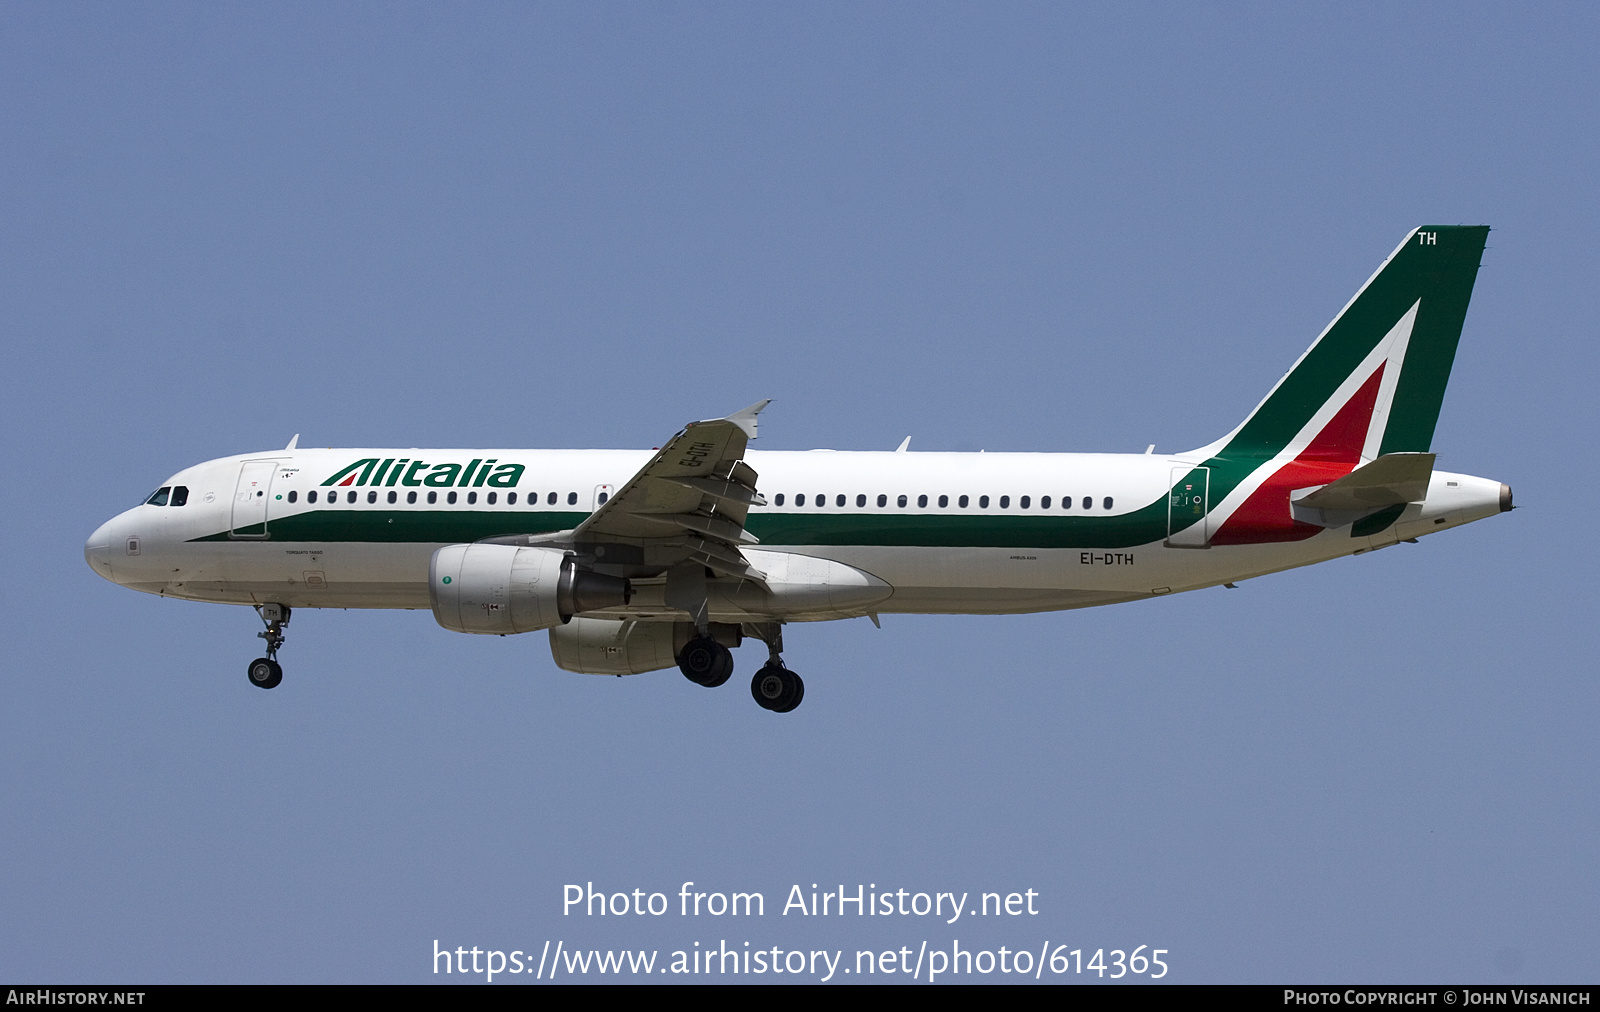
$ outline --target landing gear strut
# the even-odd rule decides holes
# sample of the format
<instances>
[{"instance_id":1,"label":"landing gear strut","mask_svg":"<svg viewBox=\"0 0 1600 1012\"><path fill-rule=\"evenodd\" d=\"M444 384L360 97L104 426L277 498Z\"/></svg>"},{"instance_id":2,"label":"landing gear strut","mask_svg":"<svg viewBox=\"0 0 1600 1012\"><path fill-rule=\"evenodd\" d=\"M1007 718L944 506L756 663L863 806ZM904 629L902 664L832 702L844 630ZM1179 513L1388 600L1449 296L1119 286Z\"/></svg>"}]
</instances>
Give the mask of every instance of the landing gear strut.
<instances>
[{"instance_id":1,"label":"landing gear strut","mask_svg":"<svg viewBox=\"0 0 1600 1012\"><path fill-rule=\"evenodd\" d=\"M247 668L247 675L252 684L264 689L275 688L282 681L282 669L276 659L276 653L285 640L282 630L290 621L291 608L276 604L255 605L256 611L266 625L266 630L257 634L267 644L267 656L252 660Z\"/></svg>"},{"instance_id":2,"label":"landing gear strut","mask_svg":"<svg viewBox=\"0 0 1600 1012\"><path fill-rule=\"evenodd\" d=\"M751 694L759 706L775 712L786 713L799 706L804 696L804 682L799 676L785 667L781 659L782 643L781 622L746 624L745 629L751 634L763 640L769 647L769 661L752 677Z\"/></svg>"}]
</instances>

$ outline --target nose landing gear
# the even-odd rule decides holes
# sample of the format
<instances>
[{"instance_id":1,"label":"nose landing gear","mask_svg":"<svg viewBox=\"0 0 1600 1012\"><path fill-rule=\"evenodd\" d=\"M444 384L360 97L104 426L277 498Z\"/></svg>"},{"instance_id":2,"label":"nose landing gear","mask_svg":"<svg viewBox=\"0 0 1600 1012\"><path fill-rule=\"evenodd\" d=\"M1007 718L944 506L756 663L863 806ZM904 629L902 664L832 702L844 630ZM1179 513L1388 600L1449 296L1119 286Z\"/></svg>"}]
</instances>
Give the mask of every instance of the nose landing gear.
<instances>
[{"instance_id":1,"label":"nose landing gear","mask_svg":"<svg viewBox=\"0 0 1600 1012\"><path fill-rule=\"evenodd\" d=\"M246 671L251 682L261 688L268 689L276 687L282 680L282 668L274 659L263 657L252 661Z\"/></svg>"},{"instance_id":2,"label":"nose landing gear","mask_svg":"<svg viewBox=\"0 0 1600 1012\"><path fill-rule=\"evenodd\" d=\"M267 656L252 660L247 668L247 675L252 684L264 689L275 688L282 681L282 669L276 658L276 653L285 640L282 630L290 621L291 608L276 604L255 605L256 611L266 625L266 630L257 634L267 644Z\"/></svg>"}]
</instances>

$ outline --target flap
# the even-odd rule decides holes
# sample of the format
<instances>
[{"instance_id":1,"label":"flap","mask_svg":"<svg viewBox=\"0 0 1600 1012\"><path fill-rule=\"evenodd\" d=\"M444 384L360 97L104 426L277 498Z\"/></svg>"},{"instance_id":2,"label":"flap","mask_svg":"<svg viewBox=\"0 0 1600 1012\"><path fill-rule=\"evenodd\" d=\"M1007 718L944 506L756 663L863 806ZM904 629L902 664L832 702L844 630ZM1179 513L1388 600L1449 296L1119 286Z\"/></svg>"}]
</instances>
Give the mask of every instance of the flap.
<instances>
[{"instance_id":1,"label":"flap","mask_svg":"<svg viewBox=\"0 0 1600 1012\"><path fill-rule=\"evenodd\" d=\"M770 401L766 399L725 418L691 423L678 433L632 478L569 535L573 543L605 541L681 549L681 559L692 560L729 575L760 578L742 555L739 546L757 541L744 528L749 505L766 505L755 487L757 474L743 459L748 440L756 435L756 416Z\"/></svg>"}]
</instances>

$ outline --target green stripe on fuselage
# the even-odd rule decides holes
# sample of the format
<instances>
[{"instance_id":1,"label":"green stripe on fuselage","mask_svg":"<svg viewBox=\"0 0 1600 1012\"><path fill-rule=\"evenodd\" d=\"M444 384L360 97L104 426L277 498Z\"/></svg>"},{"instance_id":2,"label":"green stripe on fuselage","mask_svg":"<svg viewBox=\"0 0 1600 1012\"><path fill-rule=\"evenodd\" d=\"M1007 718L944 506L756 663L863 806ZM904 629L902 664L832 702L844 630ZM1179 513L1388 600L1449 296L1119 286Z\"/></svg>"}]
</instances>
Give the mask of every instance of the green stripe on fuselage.
<instances>
[{"instance_id":1,"label":"green stripe on fuselage","mask_svg":"<svg viewBox=\"0 0 1600 1012\"><path fill-rule=\"evenodd\" d=\"M1132 513L1107 516L1047 514L1026 515L1012 514L846 513L762 513L749 516L748 529L768 545L863 545L893 547L1093 548L1125 548L1161 540L1166 536L1166 496Z\"/></svg>"},{"instance_id":2,"label":"green stripe on fuselage","mask_svg":"<svg viewBox=\"0 0 1600 1012\"><path fill-rule=\"evenodd\" d=\"M747 528L766 545L831 546L1047 548L1126 548L1164 539L1167 531L1166 496L1132 513L1105 516L1048 514L972 514L812 512L800 513L751 513ZM579 512L433 511L324 509L271 519L268 526L272 542L412 543L468 543L492 537L537 534L576 528L589 514ZM201 542L230 541L227 531L193 540Z\"/></svg>"},{"instance_id":3,"label":"green stripe on fuselage","mask_svg":"<svg viewBox=\"0 0 1600 1012\"><path fill-rule=\"evenodd\" d=\"M581 512L534 511L519 513L504 511L478 511L321 509L273 518L268 521L270 540L289 542L417 543L467 544L492 537L543 533L572 529L589 516ZM192 540L200 542L230 541L230 534L225 531Z\"/></svg>"}]
</instances>

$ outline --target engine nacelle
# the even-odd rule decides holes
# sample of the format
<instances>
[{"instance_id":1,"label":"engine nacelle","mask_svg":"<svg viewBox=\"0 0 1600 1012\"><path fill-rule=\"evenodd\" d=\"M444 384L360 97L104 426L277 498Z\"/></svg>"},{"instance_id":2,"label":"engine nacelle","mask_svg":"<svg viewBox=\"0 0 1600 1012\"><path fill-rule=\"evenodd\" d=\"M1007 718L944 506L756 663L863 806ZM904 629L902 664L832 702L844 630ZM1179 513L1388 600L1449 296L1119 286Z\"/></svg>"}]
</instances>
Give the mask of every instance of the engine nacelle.
<instances>
[{"instance_id":1,"label":"engine nacelle","mask_svg":"<svg viewBox=\"0 0 1600 1012\"><path fill-rule=\"evenodd\" d=\"M636 674L675 666L677 654L694 635L694 625L688 622L621 620L577 617L566 624L549 629L552 657L561 669L587 674L614 675ZM737 647L742 639L741 628L734 624L710 623L710 633L716 641L730 648Z\"/></svg>"},{"instance_id":2,"label":"engine nacelle","mask_svg":"<svg viewBox=\"0 0 1600 1012\"><path fill-rule=\"evenodd\" d=\"M631 587L625 579L578 570L564 552L555 549L487 544L450 545L436 551L430 562L429 582L431 606L439 625L456 632L499 635L535 631L560 625L581 612L625 605L631 596Z\"/></svg>"}]
</instances>

